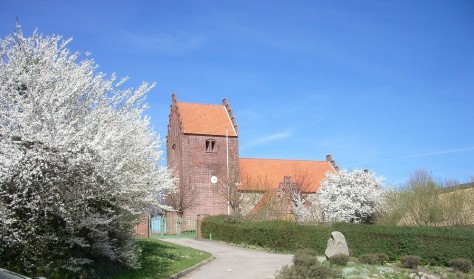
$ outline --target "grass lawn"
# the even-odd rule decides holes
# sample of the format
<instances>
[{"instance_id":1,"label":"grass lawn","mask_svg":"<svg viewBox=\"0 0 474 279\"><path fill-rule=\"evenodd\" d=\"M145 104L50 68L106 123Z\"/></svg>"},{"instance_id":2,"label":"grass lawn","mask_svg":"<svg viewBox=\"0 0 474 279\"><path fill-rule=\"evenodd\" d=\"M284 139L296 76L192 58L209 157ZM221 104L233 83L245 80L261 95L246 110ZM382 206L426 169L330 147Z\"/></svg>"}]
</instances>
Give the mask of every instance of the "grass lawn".
<instances>
[{"instance_id":1,"label":"grass lawn","mask_svg":"<svg viewBox=\"0 0 474 279\"><path fill-rule=\"evenodd\" d=\"M113 279L143 279L168 278L172 275L184 270L195 265L212 256L210 253L161 241L156 239L138 239L138 244L142 249L141 263L142 267L138 270L128 270L123 272L118 275L110 278Z\"/></svg>"}]
</instances>

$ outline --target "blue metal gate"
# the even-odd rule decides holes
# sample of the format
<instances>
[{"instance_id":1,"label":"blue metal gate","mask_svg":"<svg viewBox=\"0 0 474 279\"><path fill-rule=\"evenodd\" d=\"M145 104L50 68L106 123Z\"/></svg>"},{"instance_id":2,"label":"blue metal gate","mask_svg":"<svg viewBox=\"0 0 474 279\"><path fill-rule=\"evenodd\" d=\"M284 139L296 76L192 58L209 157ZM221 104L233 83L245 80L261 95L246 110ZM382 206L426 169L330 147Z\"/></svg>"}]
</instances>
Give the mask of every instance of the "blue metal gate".
<instances>
[{"instance_id":1,"label":"blue metal gate","mask_svg":"<svg viewBox=\"0 0 474 279\"><path fill-rule=\"evenodd\" d=\"M160 216L154 216L156 217L152 217L150 222L151 228L151 235L156 235L161 233L161 229L162 217Z\"/></svg>"},{"instance_id":2,"label":"blue metal gate","mask_svg":"<svg viewBox=\"0 0 474 279\"><path fill-rule=\"evenodd\" d=\"M150 219L150 236L162 238L197 238L197 219L179 218L164 218L160 216L157 216Z\"/></svg>"}]
</instances>

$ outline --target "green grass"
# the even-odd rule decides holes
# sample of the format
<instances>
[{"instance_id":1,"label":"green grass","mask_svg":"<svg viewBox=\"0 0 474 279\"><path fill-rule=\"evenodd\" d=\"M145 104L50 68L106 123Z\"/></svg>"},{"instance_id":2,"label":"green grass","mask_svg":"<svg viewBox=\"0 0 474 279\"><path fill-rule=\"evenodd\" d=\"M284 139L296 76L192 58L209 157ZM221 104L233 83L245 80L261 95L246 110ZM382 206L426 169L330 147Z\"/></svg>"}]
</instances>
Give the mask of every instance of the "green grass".
<instances>
[{"instance_id":1,"label":"green grass","mask_svg":"<svg viewBox=\"0 0 474 279\"><path fill-rule=\"evenodd\" d=\"M197 264L211 257L210 253L161 241L156 239L137 239L138 244L142 249L142 254L140 259L141 263L141 269L135 270L127 270L109 279L149 279L168 278L173 275Z\"/></svg>"}]
</instances>

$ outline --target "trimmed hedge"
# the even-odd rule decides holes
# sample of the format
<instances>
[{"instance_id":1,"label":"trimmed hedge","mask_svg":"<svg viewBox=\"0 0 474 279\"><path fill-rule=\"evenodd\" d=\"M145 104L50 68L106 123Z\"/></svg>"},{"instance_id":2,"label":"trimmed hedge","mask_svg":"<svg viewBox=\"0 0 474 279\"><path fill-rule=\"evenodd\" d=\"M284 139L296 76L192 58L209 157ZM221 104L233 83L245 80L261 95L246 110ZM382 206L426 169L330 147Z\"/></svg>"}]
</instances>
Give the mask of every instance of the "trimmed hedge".
<instances>
[{"instance_id":1,"label":"trimmed hedge","mask_svg":"<svg viewBox=\"0 0 474 279\"><path fill-rule=\"evenodd\" d=\"M384 253L394 260L406 255L417 255L421 257L424 263L435 264L446 264L450 259L463 258L474 260L474 230L457 228L390 226L340 223L329 225L301 225L288 221L243 221L226 216L213 216L204 218L201 231L203 238L208 238L211 233L213 239L239 244L255 245L272 250L293 252L298 249L305 248L313 249L323 254L332 231L338 231L344 234L352 255L357 256L368 253Z\"/></svg>"},{"instance_id":2,"label":"trimmed hedge","mask_svg":"<svg viewBox=\"0 0 474 279\"><path fill-rule=\"evenodd\" d=\"M210 216L203 220L201 228L202 238L209 238L211 233L213 239L231 243L255 245L277 251L289 251L293 252L299 249L308 248L313 249L321 253L325 252L328 237L331 232L331 228L327 227L319 227L316 231L314 226L306 225L297 225L296 223L288 221L265 221L255 222L241 221L225 216Z\"/></svg>"}]
</instances>

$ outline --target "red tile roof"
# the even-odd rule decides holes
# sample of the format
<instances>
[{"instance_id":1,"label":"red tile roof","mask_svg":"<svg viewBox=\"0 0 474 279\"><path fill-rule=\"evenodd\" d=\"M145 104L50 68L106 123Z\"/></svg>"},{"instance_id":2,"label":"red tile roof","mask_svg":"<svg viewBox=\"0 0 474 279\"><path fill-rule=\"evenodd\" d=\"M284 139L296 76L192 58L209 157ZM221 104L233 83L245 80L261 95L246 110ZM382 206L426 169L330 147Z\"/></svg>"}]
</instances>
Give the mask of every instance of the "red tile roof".
<instances>
[{"instance_id":1,"label":"red tile roof","mask_svg":"<svg viewBox=\"0 0 474 279\"><path fill-rule=\"evenodd\" d=\"M240 164L240 185L239 190L244 191L263 191L276 189L283 180L285 176L291 176L293 181L299 182L304 180L303 184L304 192L315 192L319 189L321 180L325 178L327 172L337 173L329 161L290 160L268 159L241 158L239 162Z\"/></svg>"},{"instance_id":2,"label":"red tile roof","mask_svg":"<svg viewBox=\"0 0 474 279\"><path fill-rule=\"evenodd\" d=\"M177 102L178 109L182 123L184 132L186 134L214 135L221 136L225 136L227 131L229 137L237 137L237 133L232 124L232 122L224 105L213 105L189 103Z\"/></svg>"}]
</instances>

